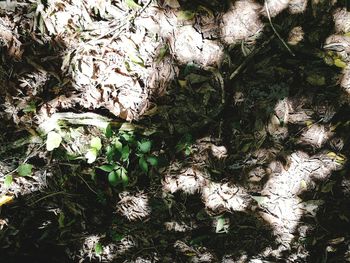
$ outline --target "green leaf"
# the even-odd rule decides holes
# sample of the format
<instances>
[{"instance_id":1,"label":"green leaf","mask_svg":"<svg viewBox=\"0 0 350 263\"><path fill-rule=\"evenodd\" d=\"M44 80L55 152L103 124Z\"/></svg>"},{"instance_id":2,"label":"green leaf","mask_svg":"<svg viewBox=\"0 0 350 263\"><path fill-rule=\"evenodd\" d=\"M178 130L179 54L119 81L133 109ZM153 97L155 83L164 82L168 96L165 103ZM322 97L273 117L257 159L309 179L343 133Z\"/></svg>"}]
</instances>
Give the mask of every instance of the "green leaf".
<instances>
[{"instance_id":1,"label":"green leaf","mask_svg":"<svg viewBox=\"0 0 350 263\"><path fill-rule=\"evenodd\" d=\"M107 138L111 138L113 135L113 131L111 125L112 124L108 124L105 130L105 135Z\"/></svg>"},{"instance_id":2,"label":"green leaf","mask_svg":"<svg viewBox=\"0 0 350 263\"><path fill-rule=\"evenodd\" d=\"M145 159L144 158L140 158L139 161L139 165L143 172L144 171L146 174L148 171L148 165Z\"/></svg>"},{"instance_id":3,"label":"green leaf","mask_svg":"<svg viewBox=\"0 0 350 263\"><path fill-rule=\"evenodd\" d=\"M225 225L225 219L222 217L221 217L217 219L216 228L216 233L220 233L224 231Z\"/></svg>"},{"instance_id":4,"label":"green leaf","mask_svg":"<svg viewBox=\"0 0 350 263\"><path fill-rule=\"evenodd\" d=\"M62 139L61 135L53 131L50 131L47 135L46 144L46 148L48 151L52 151L53 149L58 148L62 141Z\"/></svg>"},{"instance_id":5,"label":"green leaf","mask_svg":"<svg viewBox=\"0 0 350 263\"><path fill-rule=\"evenodd\" d=\"M128 8L133 9L139 9L142 7L136 3L135 2L134 0L125 0L125 2L128 7Z\"/></svg>"},{"instance_id":6,"label":"green leaf","mask_svg":"<svg viewBox=\"0 0 350 263\"><path fill-rule=\"evenodd\" d=\"M189 156L190 155L192 150L191 151L191 146L186 146L185 153L186 156Z\"/></svg>"},{"instance_id":7,"label":"green leaf","mask_svg":"<svg viewBox=\"0 0 350 263\"><path fill-rule=\"evenodd\" d=\"M132 62L143 67L145 67L144 62L144 61L139 55L135 54L133 54L129 53L129 57Z\"/></svg>"},{"instance_id":8,"label":"green leaf","mask_svg":"<svg viewBox=\"0 0 350 263\"><path fill-rule=\"evenodd\" d=\"M28 113L32 112L35 113L36 111L36 106L34 102L30 102L28 105L27 104L23 110L24 113Z\"/></svg>"},{"instance_id":9,"label":"green leaf","mask_svg":"<svg viewBox=\"0 0 350 263\"><path fill-rule=\"evenodd\" d=\"M133 139L131 139L132 135L130 135L130 134L126 132L122 132L120 136L120 137L124 139L125 141L129 142Z\"/></svg>"},{"instance_id":10,"label":"green leaf","mask_svg":"<svg viewBox=\"0 0 350 263\"><path fill-rule=\"evenodd\" d=\"M17 171L19 176L27 176L31 175L32 171L32 167L34 167L30 164L22 164L18 166Z\"/></svg>"},{"instance_id":11,"label":"green leaf","mask_svg":"<svg viewBox=\"0 0 350 263\"><path fill-rule=\"evenodd\" d=\"M268 202L269 198L265 196L250 196L259 204L257 205L263 205L267 200Z\"/></svg>"},{"instance_id":12,"label":"green leaf","mask_svg":"<svg viewBox=\"0 0 350 263\"><path fill-rule=\"evenodd\" d=\"M322 186L321 190L323 193L327 193L332 191L333 190L333 186L334 186L336 182L334 181L330 181L326 183Z\"/></svg>"},{"instance_id":13,"label":"green leaf","mask_svg":"<svg viewBox=\"0 0 350 263\"><path fill-rule=\"evenodd\" d=\"M97 137L93 137L90 142L90 146L93 148L94 148L98 151L102 148L102 144L101 139Z\"/></svg>"},{"instance_id":14,"label":"green leaf","mask_svg":"<svg viewBox=\"0 0 350 263\"><path fill-rule=\"evenodd\" d=\"M98 255L102 254L103 252L103 246L99 243L98 242L95 246L94 251L95 249L95 254Z\"/></svg>"},{"instance_id":15,"label":"green leaf","mask_svg":"<svg viewBox=\"0 0 350 263\"><path fill-rule=\"evenodd\" d=\"M107 145L106 150L106 155L108 162L112 163L111 162L113 161L114 157L114 147L113 147L109 145Z\"/></svg>"},{"instance_id":16,"label":"green leaf","mask_svg":"<svg viewBox=\"0 0 350 263\"><path fill-rule=\"evenodd\" d=\"M117 138L114 142L114 145L116 149L120 152L122 152L123 145L122 144Z\"/></svg>"},{"instance_id":17,"label":"green leaf","mask_svg":"<svg viewBox=\"0 0 350 263\"><path fill-rule=\"evenodd\" d=\"M113 171L108 174L108 179L109 183L113 186L116 186L120 181L116 172L117 171Z\"/></svg>"},{"instance_id":18,"label":"green leaf","mask_svg":"<svg viewBox=\"0 0 350 263\"><path fill-rule=\"evenodd\" d=\"M160 48L157 61L158 62L162 61L166 54L167 54L168 50L168 46L167 45L163 46L162 48Z\"/></svg>"},{"instance_id":19,"label":"green leaf","mask_svg":"<svg viewBox=\"0 0 350 263\"><path fill-rule=\"evenodd\" d=\"M186 10L182 11L179 11L177 14L177 18L180 20L190 20L194 18L195 14L196 13Z\"/></svg>"},{"instance_id":20,"label":"green leaf","mask_svg":"<svg viewBox=\"0 0 350 263\"><path fill-rule=\"evenodd\" d=\"M346 68L347 66L347 64L340 59L338 58L334 60L334 65L340 68Z\"/></svg>"},{"instance_id":21,"label":"green leaf","mask_svg":"<svg viewBox=\"0 0 350 263\"><path fill-rule=\"evenodd\" d=\"M122 154L121 159L125 161L128 160L130 152L130 149L128 145L127 145L123 147L122 150Z\"/></svg>"},{"instance_id":22,"label":"green leaf","mask_svg":"<svg viewBox=\"0 0 350 263\"><path fill-rule=\"evenodd\" d=\"M13 179L12 175L8 175L5 177L4 184L4 185L6 188L10 186L13 180Z\"/></svg>"},{"instance_id":23,"label":"green leaf","mask_svg":"<svg viewBox=\"0 0 350 263\"><path fill-rule=\"evenodd\" d=\"M115 166L113 165L101 165L103 166L99 166L98 168L103 171L108 172L110 172L114 170Z\"/></svg>"},{"instance_id":24,"label":"green leaf","mask_svg":"<svg viewBox=\"0 0 350 263\"><path fill-rule=\"evenodd\" d=\"M127 186L128 184L128 178L126 169L123 167L122 167L116 171L123 184L123 186Z\"/></svg>"},{"instance_id":25,"label":"green leaf","mask_svg":"<svg viewBox=\"0 0 350 263\"><path fill-rule=\"evenodd\" d=\"M120 241L125 237L121 234L117 233L113 233L112 235L112 239L116 242Z\"/></svg>"},{"instance_id":26,"label":"green leaf","mask_svg":"<svg viewBox=\"0 0 350 263\"><path fill-rule=\"evenodd\" d=\"M190 74L186 76L186 80L192 84L196 84L201 83L208 81L209 78L206 76L201 75L193 73L190 73Z\"/></svg>"},{"instance_id":27,"label":"green leaf","mask_svg":"<svg viewBox=\"0 0 350 263\"><path fill-rule=\"evenodd\" d=\"M158 158L154 156L151 156L147 157L147 162L152 166L157 166L158 164Z\"/></svg>"},{"instance_id":28,"label":"green leaf","mask_svg":"<svg viewBox=\"0 0 350 263\"><path fill-rule=\"evenodd\" d=\"M139 151L143 153L147 153L150 152L151 148L151 141L147 140L145 140L141 142L138 142L138 147Z\"/></svg>"},{"instance_id":29,"label":"green leaf","mask_svg":"<svg viewBox=\"0 0 350 263\"><path fill-rule=\"evenodd\" d=\"M326 80L324 76L316 74L312 74L306 78L306 81L310 84L314 86L322 86L326 84Z\"/></svg>"},{"instance_id":30,"label":"green leaf","mask_svg":"<svg viewBox=\"0 0 350 263\"><path fill-rule=\"evenodd\" d=\"M62 211L59 215L58 220L59 228L64 228L65 224L64 225L65 217L65 216L63 212Z\"/></svg>"}]
</instances>

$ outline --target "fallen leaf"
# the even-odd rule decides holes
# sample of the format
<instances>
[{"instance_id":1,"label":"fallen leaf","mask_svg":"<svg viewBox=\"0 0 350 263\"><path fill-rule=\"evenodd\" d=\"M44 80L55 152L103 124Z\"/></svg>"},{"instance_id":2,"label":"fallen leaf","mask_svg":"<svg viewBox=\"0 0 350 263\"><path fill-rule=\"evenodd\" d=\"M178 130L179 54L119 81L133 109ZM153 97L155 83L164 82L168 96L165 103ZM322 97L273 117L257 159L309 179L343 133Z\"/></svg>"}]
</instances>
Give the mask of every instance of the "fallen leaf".
<instances>
[{"instance_id":1,"label":"fallen leaf","mask_svg":"<svg viewBox=\"0 0 350 263\"><path fill-rule=\"evenodd\" d=\"M50 131L47 136L46 144L46 148L48 151L52 151L53 149L58 148L62 141L62 139L61 135L53 131Z\"/></svg>"},{"instance_id":2,"label":"fallen leaf","mask_svg":"<svg viewBox=\"0 0 350 263\"><path fill-rule=\"evenodd\" d=\"M0 199L0 207L3 205L8 203L12 201L13 200L13 196L3 195L5 196L1 196Z\"/></svg>"}]
</instances>

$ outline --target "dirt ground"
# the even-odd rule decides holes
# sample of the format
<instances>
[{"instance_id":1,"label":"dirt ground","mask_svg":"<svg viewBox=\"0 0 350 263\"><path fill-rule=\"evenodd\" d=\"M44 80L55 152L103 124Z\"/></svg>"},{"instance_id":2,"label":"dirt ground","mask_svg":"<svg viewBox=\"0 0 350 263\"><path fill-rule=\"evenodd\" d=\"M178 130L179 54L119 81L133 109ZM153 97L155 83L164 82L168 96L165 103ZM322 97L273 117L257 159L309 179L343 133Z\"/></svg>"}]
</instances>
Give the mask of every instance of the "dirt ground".
<instances>
[{"instance_id":1,"label":"dirt ground","mask_svg":"<svg viewBox=\"0 0 350 263\"><path fill-rule=\"evenodd\" d=\"M225 263L302 262L350 262L350 179L348 162L350 122L350 12L347 1L301 0L247 0L225 1L131 0L77 1L47 0L0 1L0 236L1 262L139 262L221 262Z\"/></svg>"}]
</instances>

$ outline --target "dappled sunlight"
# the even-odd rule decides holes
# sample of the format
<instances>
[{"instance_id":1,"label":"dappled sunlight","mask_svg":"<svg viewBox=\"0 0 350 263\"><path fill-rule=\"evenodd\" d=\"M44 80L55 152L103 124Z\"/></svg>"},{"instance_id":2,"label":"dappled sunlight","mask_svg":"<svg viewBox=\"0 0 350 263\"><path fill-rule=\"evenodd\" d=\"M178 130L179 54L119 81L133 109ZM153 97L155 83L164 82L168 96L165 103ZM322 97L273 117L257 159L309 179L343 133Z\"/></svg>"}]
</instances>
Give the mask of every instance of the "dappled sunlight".
<instances>
[{"instance_id":1,"label":"dappled sunlight","mask_svg":"<svg viewBox=\"0 0 350 263\"><path fill-rule=\"evenodd\" d=\"M167 231L181 232L185 232L190 231L196 228L197 227L194 222L194 225L189 225L182 222L170 221L172 222L166 222L165 221L164 226Z\"/></svg>"},{"instance_id":2,"label":"dappled sunlight","mask_svg":"<svg viewBox=\"0 0 350 263\"><path fill-rule=\"evenodd\" d=\"M254 1L250 0L247 1L243 0L239 0L241 1L232 2L230 9L223 15L222 20L220 24L220 36L226 44L234 44L238 42L247 40L253 37L257 38L258 34L262 32L264 25L261 20L260 15L260 10L263 7Z\"/></svg>"},{"instance_id":3,"label":"dappled sunlight","mask_svg":"<svg viewBox=\"0 0 350 263\"><path fill-rule=\"evenodd\" d=\"M211 213L218 214L227 211L233 212L238 211L245 211L249 213L256 212L263 219L272 226L277 239L283 246L276 251L276 256L281 256L284 251L289 248L294 237L294 233L300 224L300 219L307 215L315 217L317 210L323 203L321 200L312 200L304 202L299 196L304 192L312 190L315 186L314 181L325 181L333 171L341 170L345 161L343 156L339 156L332 152L326 151L309 157L306 153L300 152L296 152L287 157L289 163L289 167L284 167L282 163L278 162L271 162L268 167L269 171L268 179L263 188L253 196L247 193L246 188L225 183L215 183L201 176L199 172L189 174L192 168L187 168L186 172L175 175L165 177L163 186L165 190L173 193L177 191L183 191L188 194L200 193L205 207ZM249 179L251 184L255 181L260 181L266 174L261 165L259 172L263 174L254 177L250 174ZM252 204L256 202L258 206Z\"/></svg>"},{"instance_id":4,"label":"dappled sunlight","mask_svg":"<svg viewBox=\"0 0 350 263\"><path fill-rule=\"evenodd\" d=\"M154 7L150 11L142 15L136 19L136 23L141 26L147 25L151 32L158 34L167 40L171 48L170 52L179 64L185 64L193 62L205 68L212 66L216 67L220 65L223 59L224 53L224 48L220 41L213 40L206 39L200 31L194 27L196 16L200 20L205 31L205 28L214 34L218 29L217 21L212 12L208 9L203 8L198 14L182 11L178 8L168 9L161 9Z\"/></svg>"},{"instance_id":5,"label":"dappled sunlight","mask_svg":"<svg viewBox=\"0 0 350 263\"><path fill-rule=\"evenodd\" d=\"M292 14L299 14L305 12L307 7L308 1L309 0L266 0L266 4L264 5L263 14L267 16L267 14L269 12L270 16L273 17L277 16L277 15L283 11L283 10L288 9L289 13ZM268 10L268 12L267 13L267 8Z\"/></svg>"},{"instance_id":6,"label":"dappled sunlight","mask_svg":"<svg viewBox=\"0 0 350 263\"><path fill-rule=\"evenodd\" d=\"M171 174L167 174L163 180L163 189L171 193L174 193L180 190L186 192L184 193L193 194L201 191L202 188L208 184L208 180L201 171L195 168L189 167L184 169L182 168L180 173L175 173L171 172Z\"/></svg>"},{"instance_id":7,"label":"dappled sunlight","mask_svg":"<svg viewBox=\"0 0 350 263\"><path fill-rule=\"evenodd\" d=\"M297 26L297 27L292 28L288 36L288 37L287 41L289 45L294 46L298 45L300 43L304 40L304 34L305 34L301 26Z\"/></svg>"},{"instance_id":8,"label":"dappled sunlight","mask_svg":"<svg viewBox=\"0 0 350 263\"><path fill-rule=\"evenodd\" d=\"M302 133L299 140L301 144L308 145L309 145L315 148L321 148L325 143L329 141L329 140L334 134L335 133L331 131L331 127L327 127L324 125L313 124L308 127Z\"/></svg>"},{"instance_id":9,"label":"dappled sunlight","mask_svg":"<svg viewBox=\"0 0 350 263\"><path fill-rule=\"evenodd\" d=\"M334 170L339 170L344 166L337 162L337 155L330 154L326 152L309 157L306 153L296 152L289 157L289 168L285 170L281 164L272 168L272 173L260 194L263 196L260 206L264 209L259 214L274 227L276 234L280 239L282 244L289 246L294 237L293 234L300 223L301 217L308 213L315 217L317 209L323 202L309 200L305 203L299 197L304 191L311 190L310 187L313 187L312 180L322 181L326 180Z\"/></svg>"},{"instance_id":10,"label":"dappled sunlight","mask_svg":"<svg viewBox=\"0 0 350 263\"><path fill-rule=\"evenodd\" d=\"M125 217L130 221L138 220L143 219L143 220L150 216L151 212L151 208L149 205L149 200L148 195L142 192L134 193L134 194L127 192L123 192L119 195L120 199L118 202L116 208L118 213Z\"/></svg>"},{"instance_id":11,"label":"dappled sunlight","mask_svg":"<svg viewBox=\"0 0 350 263\"><path fill-rule=\"evenodd\" d=\"M324 49L329 51L330 60L337 66L342 69L343 75L340 79L340 85L349 96L350 92L350 72L349 65L350 43L350 36L349 38L348 33L350 26L350 13L345 8L339 9L341 8L335 10L333 14L333 18L335 26L335 33L327 38L325 42Z\"/></svg>"},{"instance_id":12,"label":"dappled sunlight","mask_svg":"<svg viewBox=\"0 0 350 263\"><path fill-rule=\"evenodd\" d=\"M82 262L88 259L91 261L113 262L116 256L121 255L135 247L136 243L135 239L131 236L127 236L119 241L114 243L104 244L103 241L104 236L98 235L88 235L84 240L81 249L73 253L71 257L75 260L78 260L78 262Z\"/></svg>"},{"instance_id":13,"label":"dappled sunlight","mask_svg":"<svg viewBox=\"0 0 350 263\"><path fill-rule=\"evenodd\" d=\"M243 187L236 186L225 183L217 183L210 180L208 175L203 174L203 169L200 169L197 163L196 167L192 167L182 168L180 171L172 170L170 174L165 175L163 182L163 190L172 193L179 191L182 191L188 194L192 194L199 193L201 196L204 204L208 211L214 214L217 214L226 211L244 211L250 203L246 201L249 200L249 196Z\"/></svg>"}]
</instances>

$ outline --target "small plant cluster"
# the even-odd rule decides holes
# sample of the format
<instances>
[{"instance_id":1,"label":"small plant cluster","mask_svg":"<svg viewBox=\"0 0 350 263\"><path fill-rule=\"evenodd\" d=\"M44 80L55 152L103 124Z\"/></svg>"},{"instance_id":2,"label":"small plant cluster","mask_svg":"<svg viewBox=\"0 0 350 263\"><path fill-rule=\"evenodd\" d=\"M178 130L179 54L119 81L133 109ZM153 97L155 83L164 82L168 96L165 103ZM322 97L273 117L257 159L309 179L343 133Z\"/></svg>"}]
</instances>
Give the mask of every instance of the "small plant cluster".
<instances>
[{"instance_id":1,"label":"small plant cluster","mask_svg":"<svg viewBox=\"0 0 350 263\"><path fill-rule=\"evenodd\" d=\"M144 138L138 138L133 131L121 131L115 132L109 127L108 127L105 134L107 138L107 144L104 149L106 156L106 163L97 168L107 173L108 173L108 180L111 185L114 186L120 185L127 186L129 181L128 171L131 161L137 161L140 170L145 174L149 174L150 167L154 167L158 165L158 158L151 153L152 144L151 140Z\"/></svg>"}]
</instances>

